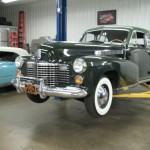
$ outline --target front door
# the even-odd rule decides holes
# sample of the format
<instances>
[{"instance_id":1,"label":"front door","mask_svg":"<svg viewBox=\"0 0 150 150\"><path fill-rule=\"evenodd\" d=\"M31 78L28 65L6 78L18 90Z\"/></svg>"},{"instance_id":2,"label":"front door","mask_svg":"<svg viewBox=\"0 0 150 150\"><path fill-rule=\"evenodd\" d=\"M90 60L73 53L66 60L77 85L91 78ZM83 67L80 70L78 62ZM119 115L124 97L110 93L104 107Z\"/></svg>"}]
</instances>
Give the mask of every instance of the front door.
<instances>
[{"instance_id":1,"label":"front door","mask_svg":"<svg viewBox=\"0 0 150 150\"><path fill-rule=\"evenodd\" d=\"M139 69L139 79L141 80L150 79L150 52L149 54L150 50L150 49L146 43L145 33L136 31L133 34L133 35L130 41L130 57L131 61L132 61L136 64L138 65Z\"/></svg>"}]
</instances>

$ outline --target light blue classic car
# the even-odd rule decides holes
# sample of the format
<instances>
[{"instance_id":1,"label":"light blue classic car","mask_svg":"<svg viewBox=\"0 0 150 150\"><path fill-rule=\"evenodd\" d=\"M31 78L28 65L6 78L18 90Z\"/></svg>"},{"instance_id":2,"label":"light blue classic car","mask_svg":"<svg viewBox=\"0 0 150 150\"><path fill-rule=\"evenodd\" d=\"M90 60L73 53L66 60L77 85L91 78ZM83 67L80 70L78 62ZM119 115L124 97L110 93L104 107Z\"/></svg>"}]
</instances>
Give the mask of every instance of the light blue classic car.
<instances>
[{"instance_id":1,"label":"light blue classic car","mask_svg":"<svg viewBox=\"0 0 150 150\"><path fill-rule=\"evenodd\" d=\"M4 47L0 47L0 87L11 85L12 83L11 84L12 79L16 78L16 74L17 68L15 64L15 60L17 56L26 56L31 55L25 50L20 48Z\"/></svg>"}]
</instances>

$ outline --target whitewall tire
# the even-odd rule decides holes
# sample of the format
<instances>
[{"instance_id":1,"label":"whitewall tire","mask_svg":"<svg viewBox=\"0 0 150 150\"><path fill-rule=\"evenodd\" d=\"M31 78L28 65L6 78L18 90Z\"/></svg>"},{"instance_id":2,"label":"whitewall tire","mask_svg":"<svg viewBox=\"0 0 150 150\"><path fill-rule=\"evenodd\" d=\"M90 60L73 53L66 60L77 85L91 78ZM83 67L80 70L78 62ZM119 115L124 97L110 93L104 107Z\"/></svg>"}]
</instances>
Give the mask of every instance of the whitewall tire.
<instances>
[{"instance_id":1,"label":"whitewall tire","mask_svg":"<svg viewBox=\"0 0 150 150\"><path fill-rule=\"evenodd\" d=\"M110 80L106 77L102 77L99 81L95 89L93 94L90 96L86 98L85 99L85 105L87 112L91 114L93 116L97 117L105 115L109 110L111 106L112 102L112 97L113 93L112 86Z\"/></svg>"}]
</instances>

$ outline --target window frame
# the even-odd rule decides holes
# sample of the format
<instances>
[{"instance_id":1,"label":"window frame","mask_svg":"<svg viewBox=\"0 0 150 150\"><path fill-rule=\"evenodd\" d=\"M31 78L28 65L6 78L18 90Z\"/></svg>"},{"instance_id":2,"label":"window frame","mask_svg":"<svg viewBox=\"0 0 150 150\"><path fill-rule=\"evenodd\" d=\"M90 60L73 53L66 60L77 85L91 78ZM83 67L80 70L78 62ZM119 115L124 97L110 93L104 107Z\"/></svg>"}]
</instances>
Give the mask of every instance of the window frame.
<instances>
[{"instance_id":1,"label":"window frame","mask_svg":"<svg viewBox=\"0 0 150 150\"><path fill-rule=\"evenodd\" d=\"M133 32L132 30L132 34L129 42L129 47L135 47L135 48L140 46L140 44L138 44L138 43L137 39L138 41L137 34L138 32L143 34L143 37L144 43L143 47L142 46L142 44L140 48L141 48L144 48L143 49L147 47L146 42L145 35L147 34L145 32L138 30L134 30ZM133 35L136 34L136 43L134 44L135 43L131 43L132 38L133 40Z\"/></svg>"}]
</instances>

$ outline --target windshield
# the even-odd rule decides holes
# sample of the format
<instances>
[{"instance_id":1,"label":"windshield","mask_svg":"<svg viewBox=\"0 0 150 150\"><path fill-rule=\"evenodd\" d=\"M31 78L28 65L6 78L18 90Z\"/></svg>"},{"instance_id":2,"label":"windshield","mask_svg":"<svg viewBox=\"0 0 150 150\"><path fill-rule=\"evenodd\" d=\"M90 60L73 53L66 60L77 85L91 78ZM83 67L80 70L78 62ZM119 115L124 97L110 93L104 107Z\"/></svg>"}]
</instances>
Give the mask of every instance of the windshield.
<instances>
[{"instance_id":1,"label":"windshield","mask_svg":"<svg viewBox=\"0 0 150 150\"><path fill-rule=\"evenodd\" d=\"M97 30L99 31L94 31L86 32L83 36L81 40L81 42L95 42L110 43L114 43L112 42L119 43L126 43L128 35L128 31L126 30Z\"/></svg>"}]
</instances>

